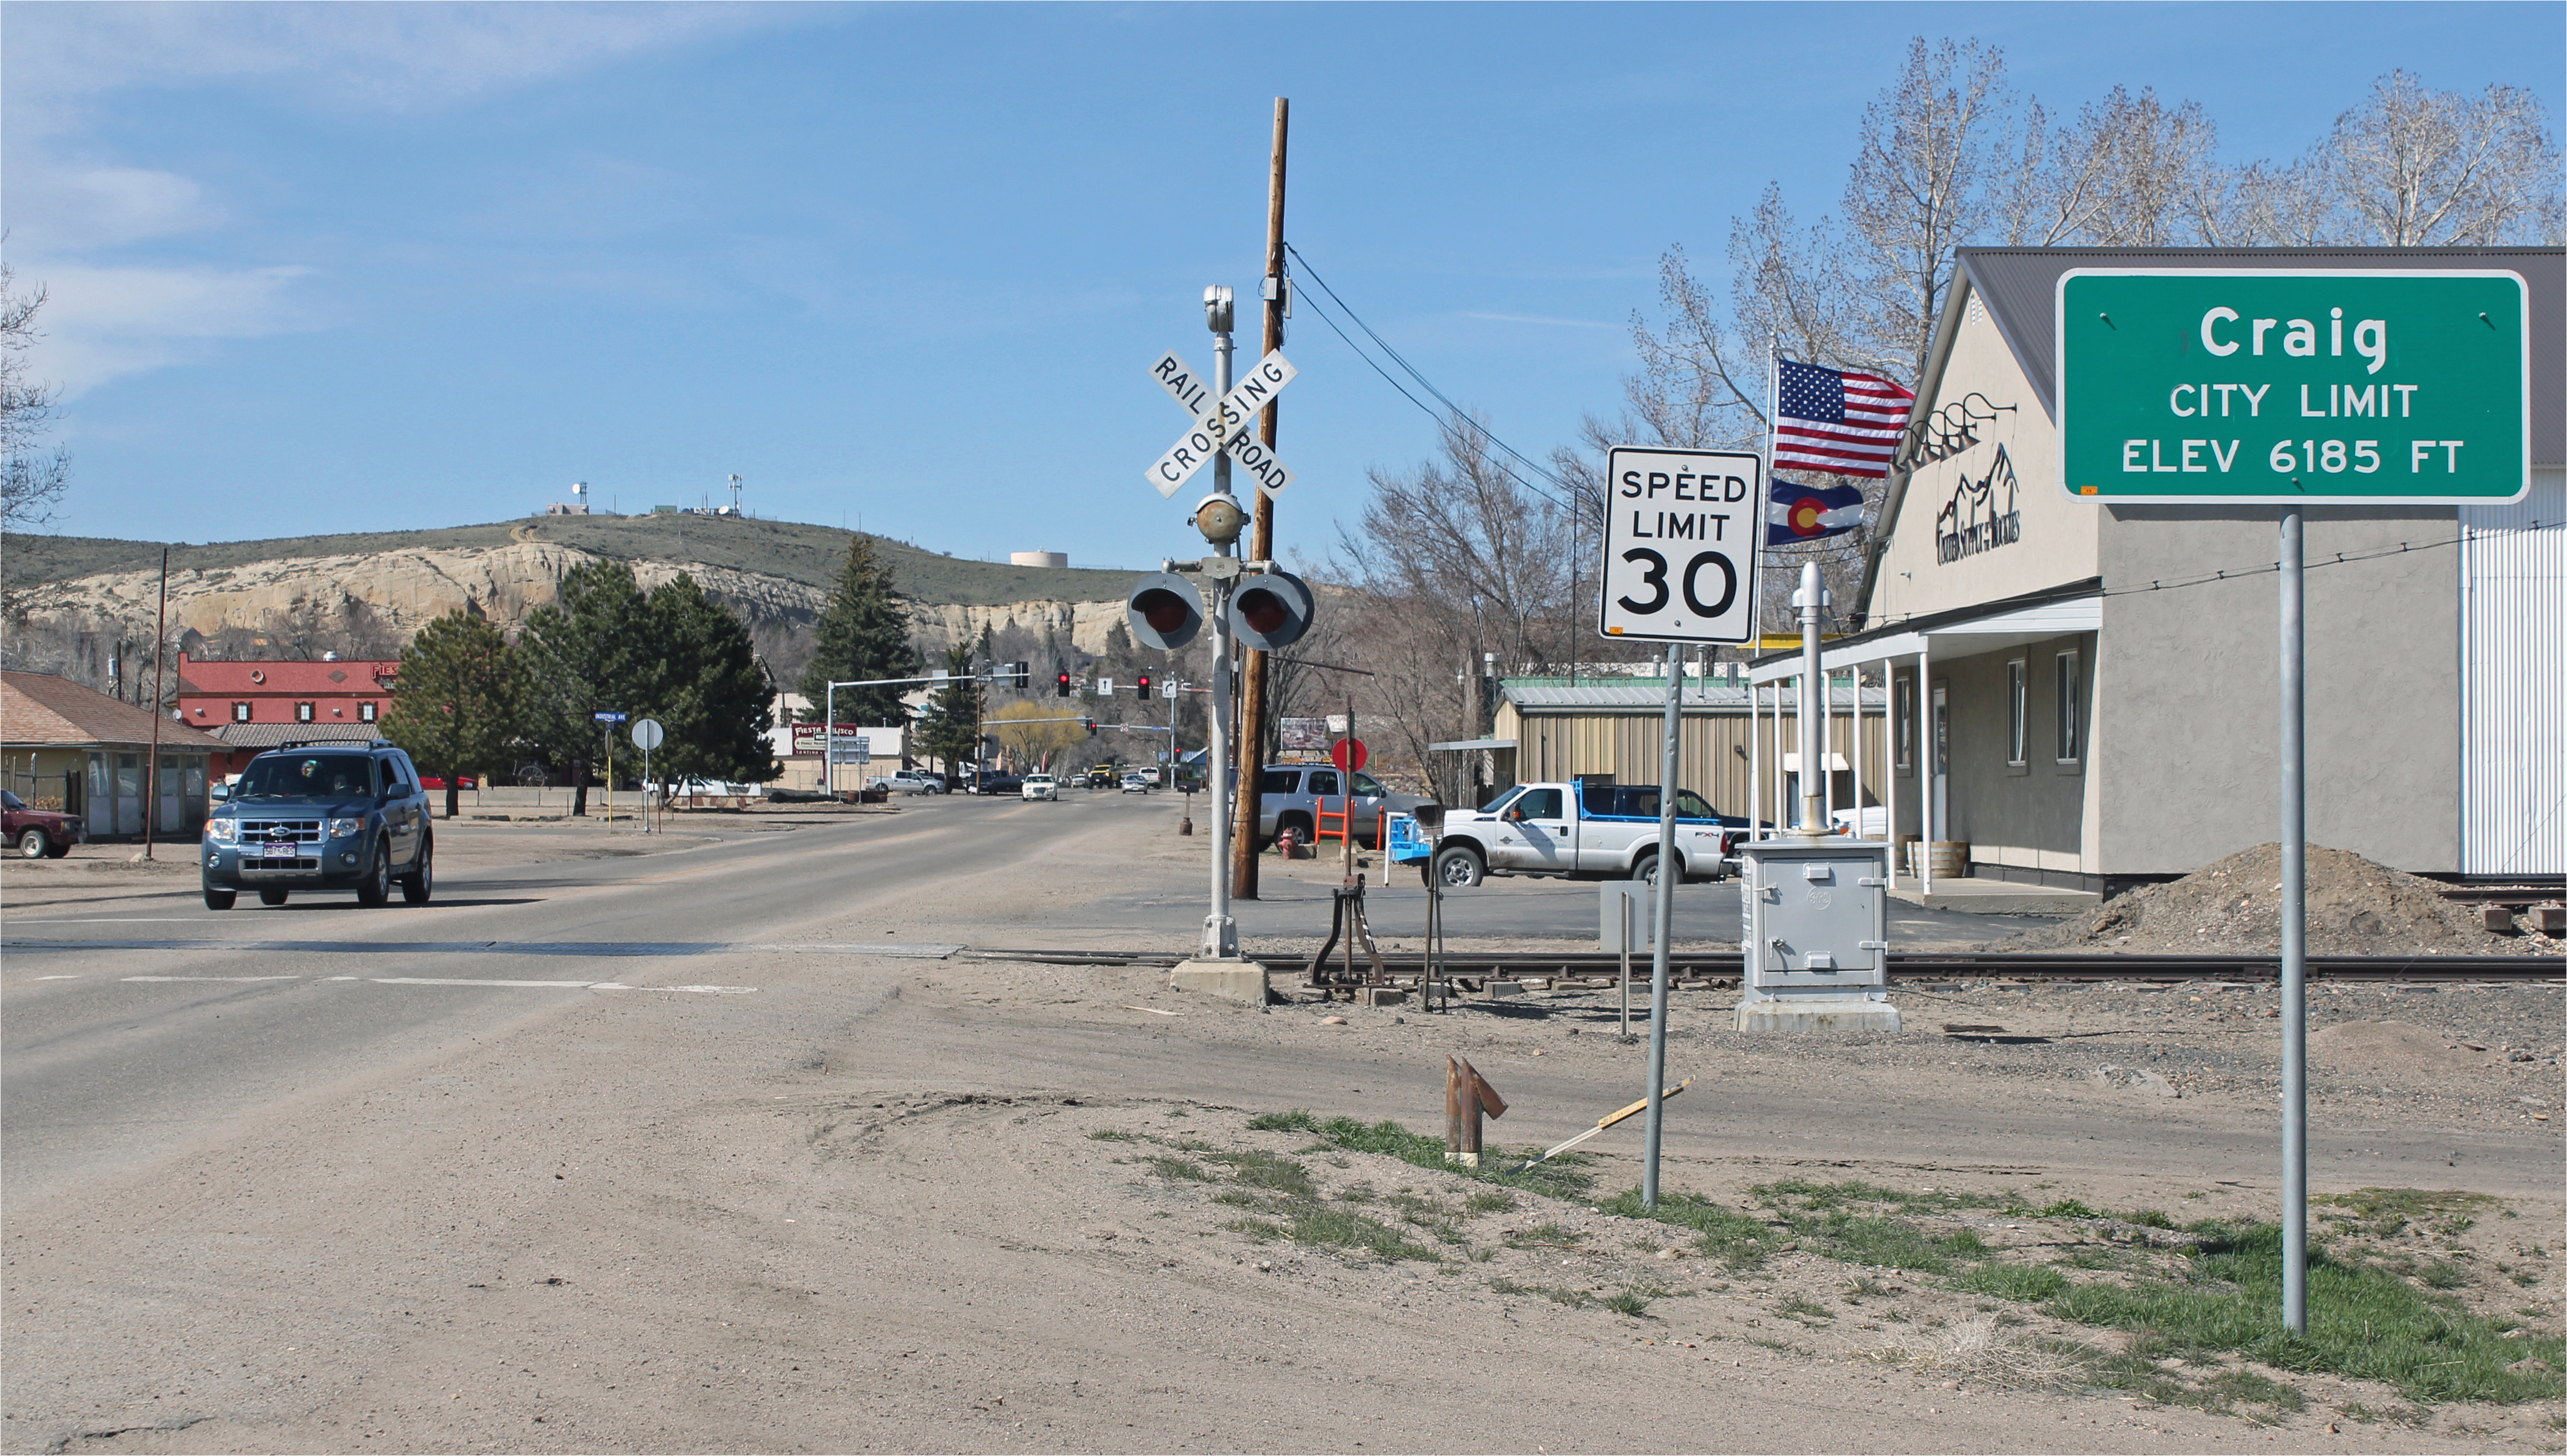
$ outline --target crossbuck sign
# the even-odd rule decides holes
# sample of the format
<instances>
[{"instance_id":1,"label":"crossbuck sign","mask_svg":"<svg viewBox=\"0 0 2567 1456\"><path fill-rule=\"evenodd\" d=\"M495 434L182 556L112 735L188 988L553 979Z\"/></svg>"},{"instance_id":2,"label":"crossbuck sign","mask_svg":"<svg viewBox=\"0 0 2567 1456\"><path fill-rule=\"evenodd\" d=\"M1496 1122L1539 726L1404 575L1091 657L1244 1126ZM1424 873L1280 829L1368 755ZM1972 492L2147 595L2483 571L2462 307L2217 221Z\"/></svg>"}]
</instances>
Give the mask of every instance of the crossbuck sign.
<instances>
[{"instance_id":1,"label":"crossbuck sign","mask_svg":"<svg viewBox=\"0 0 2567 1456\"><path fill-rule=\"evenodd\" d=\"M1749 642L1756 634L1756 568L1764 492L1761 456L1753 452L1615 447L1609 451L1599 630L1601 635L1622 639L1729 644Z\"/></svg>"},{"instance_id":2,"label":"crossbuck sign","mask_svg":"<svg viewBox=\"0 0 2567 1456\"><path fill-rule=\"evenodd\" d=\"M1168 448L1150 468L1147 477L1163 496L1173 496L1198 469L1226 449L1256 481L1260 490L1273 496L1290 485L1294 474L1247 429L1249 422L1298 373L1279 351L1261 358L1225 397L1213 398L1211 381L1170 351L1151 368L1151 375L1196 422L1195 427Z\"/></svg>"}]
</instances>

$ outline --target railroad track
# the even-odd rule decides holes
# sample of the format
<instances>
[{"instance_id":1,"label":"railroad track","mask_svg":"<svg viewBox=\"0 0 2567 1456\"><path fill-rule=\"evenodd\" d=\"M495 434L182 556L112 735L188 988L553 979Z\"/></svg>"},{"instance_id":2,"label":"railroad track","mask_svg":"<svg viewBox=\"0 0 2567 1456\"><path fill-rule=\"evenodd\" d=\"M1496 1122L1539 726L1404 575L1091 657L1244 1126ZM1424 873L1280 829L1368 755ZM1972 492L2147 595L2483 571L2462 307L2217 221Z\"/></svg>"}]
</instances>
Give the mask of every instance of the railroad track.
<instances>
[{"instance_id":1,"label":"railroad track","mask_svg":"<svg viewBox=\"0 0 2567 1456\"><path fill-rule=\"evenodd\" d=\"M2280 975L2277 955L2182 955L1891 952L1888 970L1892 981L1989 980L2108 982L2273 981ZM2311 956L2306 965L2311 980L2424 983L2535 982L2567 980L2567 958L2554 956L2393 957ZM1438 958L1437 978L1476 982L1542 980L1612 985L1618 974L1619 956L1591 952L1447 953ZM957 954L960 959L1074 965L1167 967L1185 958L1172 952L972 948ZM1688 988L1733 984L1743 975L1740 952L1683 952L1670 957L1671 982ZM1392 978L1413 982L1425 969L1419 952L1383 953L1382 964ZM1255 956L1281 975L1305 966L1305 955ZM1634 980L1649 975L1648 956L1633 956Z\"/></svg>"}]
</instances>

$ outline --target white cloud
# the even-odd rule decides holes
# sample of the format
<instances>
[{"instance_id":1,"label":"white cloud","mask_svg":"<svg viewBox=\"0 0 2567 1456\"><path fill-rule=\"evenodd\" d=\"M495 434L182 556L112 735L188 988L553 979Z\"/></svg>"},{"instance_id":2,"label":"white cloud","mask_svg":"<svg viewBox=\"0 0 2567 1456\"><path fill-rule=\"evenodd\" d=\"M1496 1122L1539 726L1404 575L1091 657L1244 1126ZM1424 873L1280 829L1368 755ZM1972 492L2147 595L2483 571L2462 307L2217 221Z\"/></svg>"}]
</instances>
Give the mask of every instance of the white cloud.
<instances>
[{"instance_id":1,"label":"white cloud","mask_svg":"<svg viewBox=\"0 0 2567 1456\"><path fill-rule=\"evenodd\" d=\"M131 88L255 82L333 107L370 111L417 112L589 69L710 37L801 21L822 11L816 7L733 4L317 4L142 3L11 5L6 66L12 126L53 132L90 100Z\"/></svg>"},{"instance_id":2,"label":"white cloud","mask_svg":"<svg viewBox=\"0 0 2567 1456\"><path fill-rule=\"evenodd\" d=\"M218 220L197 183L175 173L132 167L59 168L31 160L14 169L8 198L12 241L17 248L47 254L92 247L124 244L193 230Z\"/></svg>"},{"instance_id":3,"label":"white cloud","mask_svg":"<svg viewBox=\"0 0 2567 1456\"><path fill-rule=\"evenodd\" d=\"M219 342L319 327L313 308L293 294L293 285L313 270L297 266L236 270L208 268L92 266L83 264L28 262L20 270L21 285L43 285L49 298L38 322L44 336L32 353L31 372L74 397L118 377L202 358Z\"/></svg>"}]
</instances>

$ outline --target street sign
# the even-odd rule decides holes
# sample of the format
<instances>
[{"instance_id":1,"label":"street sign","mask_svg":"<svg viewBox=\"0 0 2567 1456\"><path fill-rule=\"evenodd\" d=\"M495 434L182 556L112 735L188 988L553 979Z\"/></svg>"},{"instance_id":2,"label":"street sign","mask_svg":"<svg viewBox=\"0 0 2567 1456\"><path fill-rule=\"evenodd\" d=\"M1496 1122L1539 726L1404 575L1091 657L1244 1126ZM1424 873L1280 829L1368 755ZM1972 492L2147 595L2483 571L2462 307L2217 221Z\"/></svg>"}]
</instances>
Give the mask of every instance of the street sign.
<instances>
[{"instance_id":1,"label":"street sign","mask_svg":"<svg viewBox=\"0 0 2567 1456\"><path fill-rule=\"evenodd\" d=\"M1100 677L1096 682L1096 692L1099 696L1108 697L1113 696L1115 689L1115 683L1113 679Z\"/></svg>"},{"instance_id":2,"label":"street sign","mask_svg":"<svg viewBox=\"0 0 2567 1456\"><path fill-rule=\"evenodd\" d=\"M1209 376L1201 375L1170 350L1151 368L1151 375L1196 422L1196 427L1169 447L1148 471L1148 478L1163 496L1173 496L1197 470L1226 449L1257 482L1259 488L1270 495L1279 493L1292 482L1294 474L1247 428L1258 412L1297 375L1297 370L1278 351L1261 358L1225 397L1214 399Z\"/></svg>"},{"instance_id":3,"label":"street sign","mask_svg":"<svg viewBox=\"0 0 2567 1456\"><path fill-rule=\"evenodd\" d=\"M2056 374L2063 487L2073 496L2132 502L2438 503L2519 500L2530 486L2528 289L2515 272L2466 270L2079 270L2062 275L2056 294Z\"/></svg>"},{"instance_id":4,"label":"street sign","mask_svg":"<svg viewBox=\"0 0 2567 1456\"><path fill-rule=\"evenodd\" d=\"M593 713L594 721L604 724L618 724L628 721L628 714L621 712L601 712Z\"/></svg>"},{"instance_id":5,"label":"street sign","mask_svg":"<svg viewBox=\"0 0 2567 1456\"><path fill-rule=\"evenodd\" d=\"M1606 637L1657 641L1736 644L1755 636L1757 544L1764 493L1762 457L1755 452L1631 447L1609 449L1599 632Z\"/></svg>"},{"instance_id":6,"label":"street sign","mask_svg":"<svg viewBox=\"0 0 2567 1456\"><path fill-rule=\"evenodd\" d=\"M1360 739L1348 737L1336 740L1330 747L1330 761L1343 771L1351 772L1361 769L1368 759L1367 748Z\"/></svg>"},{"instance_id":7,"label":"street sign","mask_svg":"<svg viewBox=\"0 0 2567 1456\"><path fill-rule=\"evenodd\" d=\"M647 753L657 749L665 739L665 732L662 725L656 720L646 718L633 723L630 732L633 743Z\"/></svg>"}]
</instances>

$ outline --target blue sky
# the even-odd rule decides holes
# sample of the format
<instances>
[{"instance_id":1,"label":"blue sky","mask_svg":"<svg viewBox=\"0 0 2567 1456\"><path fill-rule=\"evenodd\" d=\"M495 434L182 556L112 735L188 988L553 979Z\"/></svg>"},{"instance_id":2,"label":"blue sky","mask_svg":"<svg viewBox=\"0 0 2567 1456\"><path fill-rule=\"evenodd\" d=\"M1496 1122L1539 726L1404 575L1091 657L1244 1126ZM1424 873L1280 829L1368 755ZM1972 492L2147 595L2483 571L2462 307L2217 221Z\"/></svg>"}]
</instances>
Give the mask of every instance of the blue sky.
<instances>
[{"instance_id":1,"label":"blue sky","mask_svg":"<svg viewBox=\"0 0 2567 1456\"><path fill-rule=\"evenodd\" d=\"M1289 237L1348 302L1450 395L1537 457L1615 405L1661 250L1678 242L1725 288L1728 223L1773 178L1805 219L1835 208L1862 107L1889 81L1909 35L1977 37L2003 47L2014 85L2067 112L2119 83L2204 104L2231 159L2297 154L2382 72L2405 65L2438 90L2522 85L2561 117L2567 6L2525 5L1649 5L299 6L12 4L0 8L0 201L20 282L52 289L35 371L62 384L76 478L60 530L190 540L452 525L535 513L579 478L627 510L699 500L736 470L761 514L865 526L970 557L1058 548L1080 565L1147 565L1195 539L1141 474L1186 419L1145 375L1164 348L1209 366L1200 290L1224 282L1253 298L1262 263L1271 101L1292 99ZM1279 512L1285 548L1321 555L1360 508L1368 466L1408 467L1432 452L1435 427L1301 309L1285 350L1303 373L1284 397L1280 451L1300 475Z\"/></svg>"}]
</instances>

